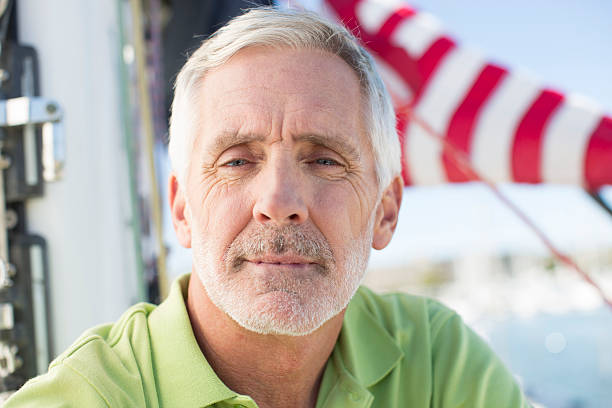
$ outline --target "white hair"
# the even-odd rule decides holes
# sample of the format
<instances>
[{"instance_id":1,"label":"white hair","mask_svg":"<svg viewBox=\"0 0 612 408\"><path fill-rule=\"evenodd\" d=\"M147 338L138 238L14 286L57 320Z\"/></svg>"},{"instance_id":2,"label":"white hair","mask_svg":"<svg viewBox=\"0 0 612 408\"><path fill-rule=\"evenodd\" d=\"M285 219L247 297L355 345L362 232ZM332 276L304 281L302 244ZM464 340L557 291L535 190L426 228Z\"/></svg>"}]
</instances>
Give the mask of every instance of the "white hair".
<instances>
[{"instance_id":1,"label":"white hair","mask_svg":"<svg viewBox=\"0 0 612 408\"><path fill-rule=\"evenodd\" d=\"M380 191L388 186L391 181L401 170L400 146L397 134L395 116L391 100L370 56L358 43L357 39L346 29L313 13L299 10L282 10L272 7L263 7L253 9L233 19L210 37L191 55L177 76L170 122L169 154L173 169L180 183L184 185L195 137L201 125L197 108L202 95L199 91L203 78L209 70L220 66L235 54L246 47L257 46L297 49L315 49L335 54L344 60L356 73L365 99L366 128L375 158L377 178Z\"/></svg>"}]
</instances>

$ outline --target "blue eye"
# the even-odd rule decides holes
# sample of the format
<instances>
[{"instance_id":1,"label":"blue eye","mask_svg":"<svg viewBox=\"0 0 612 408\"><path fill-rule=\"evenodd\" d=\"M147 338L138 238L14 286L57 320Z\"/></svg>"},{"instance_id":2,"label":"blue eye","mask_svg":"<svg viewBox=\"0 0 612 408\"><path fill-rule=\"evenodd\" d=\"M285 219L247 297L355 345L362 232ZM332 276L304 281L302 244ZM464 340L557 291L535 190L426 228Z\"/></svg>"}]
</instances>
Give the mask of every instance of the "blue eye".
<instances>
[{"instance_id":1,"label":"blue eye","mask_svg":"<svg viewBox=\"0 0 612 408\"><path fill-rule=\"evenodd\" d=\"M225 166L233 167L237 167L242 166L248 164L248 161L245 159L236 159L226 163Z\"/></svg>"},{"instance_id":2,"label":"blue eye","mask_svg":"<svg viewBox=\"0 0 612 408\"><path fill-rule=\"evenodd\" d=\"M336 161L332 159L326 158L322 158L320 159L316 159L316 163L321 165L328 166L335 166L340 164Z\"/></svg>"}]
</instances>

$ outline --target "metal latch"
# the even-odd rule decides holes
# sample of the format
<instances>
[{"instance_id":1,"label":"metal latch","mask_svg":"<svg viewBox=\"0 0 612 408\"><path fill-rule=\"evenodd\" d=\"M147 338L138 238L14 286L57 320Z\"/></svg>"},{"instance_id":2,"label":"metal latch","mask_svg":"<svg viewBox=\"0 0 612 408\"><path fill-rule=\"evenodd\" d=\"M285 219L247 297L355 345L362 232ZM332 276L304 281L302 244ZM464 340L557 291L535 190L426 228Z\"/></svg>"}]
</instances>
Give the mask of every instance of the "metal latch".
<instances>
[{"instance_id":1,"label":"metal latch","mask_svg":"<svg viewBox=\"0 0 612 408\"><path fill-rule=\"evenodd\" d=\"M63 113L58 103L52 100L41 97L20 97L6 100L0 100L0 127L10 127L32 125L42 125L42 152L43 178L47 181L56 181L61 178L61 174L65 161L65 143L62 120Z\"/></svg>"},{"instance_id":2,"label":"metal latch","mask_svg":"<svg viewBox=\"0 0 612 408\"><path fill-rule=\"evenodd\" d=\"M0 303L0 330L12 330L14 327L14 309L12 303Z\"/></svg>"},{"instance_id":3,"label":"metal latch","mask_svg":"<svg viewBox=\"0 0 612 408\"><path fill-rule=\"evenodd\" d=\"M14 284L11 278L15 275L15 268L4 259L0 258L0 291L10 287Z\"/></svg>"},{"instance_id":4,"label":"metal latch","mask_svg":"<svg viewBox=\"0 0 612 408\"><path fill-rule=\"evenodd\" d=\"M23 363L22 359L18 355L18 348L16 345L12 344L2 341L0 341L0 378L3 378L15 372Z\"/></svg>"}]
</instances>

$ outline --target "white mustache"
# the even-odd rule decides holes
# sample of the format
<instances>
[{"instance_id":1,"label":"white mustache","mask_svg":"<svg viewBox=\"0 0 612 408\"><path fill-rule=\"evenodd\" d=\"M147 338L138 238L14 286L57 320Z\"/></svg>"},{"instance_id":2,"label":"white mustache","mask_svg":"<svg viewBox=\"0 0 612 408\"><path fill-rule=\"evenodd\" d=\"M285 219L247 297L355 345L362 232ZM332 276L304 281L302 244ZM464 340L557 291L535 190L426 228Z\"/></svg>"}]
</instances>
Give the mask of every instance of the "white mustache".
<instances>
[{"instance_id":1,"label":"white mustache","mask_svg":"<svg viewBox=\"0 0 612 408\"><path fill-rule=\"evenodd\" d=\"M322 266L325 272L329 267L335 264L333 253L329 244L320 232L314 228L309 228L292 224L280 227L267 225L254 228L248 227L239 234L229 247L224 259L226 264L231 266L234 271L238 271L246 260L270 254L280 255L289 253L306 258Z\"/></svg>"}]
</instances>

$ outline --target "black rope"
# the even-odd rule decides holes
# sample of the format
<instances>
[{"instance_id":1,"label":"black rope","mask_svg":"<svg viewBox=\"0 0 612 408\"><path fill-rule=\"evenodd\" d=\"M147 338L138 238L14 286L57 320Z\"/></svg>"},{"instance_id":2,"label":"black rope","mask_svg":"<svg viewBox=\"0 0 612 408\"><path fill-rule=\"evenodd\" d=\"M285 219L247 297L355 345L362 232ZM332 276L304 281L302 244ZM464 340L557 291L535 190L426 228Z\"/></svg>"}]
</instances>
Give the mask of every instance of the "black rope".
<instances>
[{"instance_id":1,"label":"black rope","mask_svg":"<svg viewBox=\"0 0 612 408\"><path fill-rule=\"evenodd\" d=\"M589 196L596 202L601 206L601 208L611 216L612 216L612 204L608 203L603 197L601 190L597 191L589 192Z\"/></svg>"}]
</instances>

